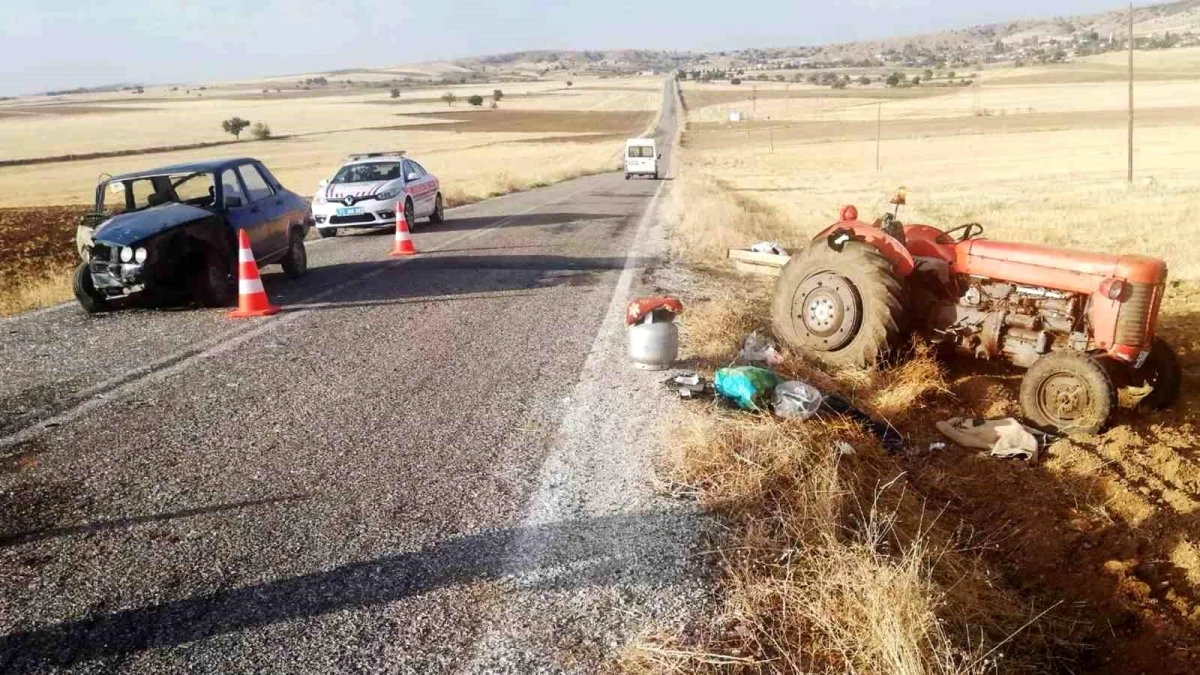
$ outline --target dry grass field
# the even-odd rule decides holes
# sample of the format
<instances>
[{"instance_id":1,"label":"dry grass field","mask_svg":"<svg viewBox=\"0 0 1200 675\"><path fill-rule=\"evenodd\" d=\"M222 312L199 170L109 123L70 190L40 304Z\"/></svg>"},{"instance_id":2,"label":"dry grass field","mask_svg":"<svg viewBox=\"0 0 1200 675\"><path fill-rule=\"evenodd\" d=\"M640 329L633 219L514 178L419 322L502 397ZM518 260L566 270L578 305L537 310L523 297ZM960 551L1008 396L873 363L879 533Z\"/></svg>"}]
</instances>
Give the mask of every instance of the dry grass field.
<instances>
[{"instance_id":1,"label":"dry grass field","mask_svg":"<svg viewBox=\"0 0 1200 675\"><path fill-rule=\"evenodd\" d=\"M307 196L350 152L374 149L405 149L442 180L447 203L452 206L618 167L622 138L642 133L653 121L661 101L661 78L640 77L616 79L580 78L569 87L564 80L404 89L399 99L392 99L387 89L370 91L292 91L259 93L271 84L263 81L208 87L204 92L150 88L142 95L114 93L19 98L0 102L0 238L26 241L25 230L38 230L38 245L0 264L0 271L19 281L0 297L0 315L60 301L70 296L65 270L70 266L73 234L46 243L44 232L73 232L74 222L46 222L46 207L90 204L97 177L204 158L251 155L262 160L288 188ZM276 138L254 141L247 130L238 142L220 129L221 120L234 116L269 124ZM486 98L483 109L472 108L464 100L474 93ZM505 92L496 110L490 108L493 88ZM438 97L447 90L459 97L450 107ZM73 211L53 210L59 216Z\"/></svg>"},{"instance_id":2,"label":"dry grass field","mask_svg":"<svg viewBox=\"0 0 1200 675\"><path fill-rule=\"evenodd\" d=\"M1172 270L1159 333L1177 347L1184 369L1184 396L1172 409L1151 415L1120 410L1111 429L1095 437L1057 440L1038 463L1007 462L955 448L931 452L935 421L953 416L1017 416L1018 370L974 361L938 362L919 348L905 367L874 373L818 373L792 358L782 367L889 420L907 437L911 451L889 457L869 438L835 426L782 423L708 411L683 419L672 475L680 492L694 494L728 516L729 539L716 546L726 573L727 599L709 626L688 636L658 636L630 658L635 667L747 672L1195 672L1200 654L1200 438L1200 269L1193 212L1200 203L1200 177L1193 168L1200 145L1200 117L1187 111L1200 104L1196 49L1153 54L1158 79L1140 86L1135 185L1126 185L1121 87L1105 75L1089 75L1109 57L1059 66L1056 85L1036 86L1008 73L981 74L979 88L883 102L882 170L875 169L875 101L827 100L818 114L810 99L790 99L787 118L759 98L757 121L726 123L720 109L749 104L708 98L705 84L683 88L689 111L681 168L665 207L676 256L708 275L709 286L696 293L684 323L685 355L709 369L728 363L747 330L766 327L770 283L731 276L722 258L727 248L769 238L796 248L834 220L840 205L854 202L867 219L882 211L897 185L910 191L901 219L947 227L978 220L992 238L1161 256ZM859 452L839 459L831 450L837 440L848 440ZM975 115L973 96L1008 115Z\"/></svg>"}]
</instances>

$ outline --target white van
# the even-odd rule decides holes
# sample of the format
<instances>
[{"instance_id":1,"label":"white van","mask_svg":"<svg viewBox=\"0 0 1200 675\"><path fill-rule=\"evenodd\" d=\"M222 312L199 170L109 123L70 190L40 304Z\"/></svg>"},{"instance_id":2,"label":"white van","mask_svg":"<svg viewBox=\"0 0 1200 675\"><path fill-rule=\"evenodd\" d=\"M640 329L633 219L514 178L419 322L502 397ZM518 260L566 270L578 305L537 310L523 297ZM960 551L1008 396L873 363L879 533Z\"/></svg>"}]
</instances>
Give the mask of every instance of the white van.
<instances>
[{"instance_id":1,"label":"white van","mask_svg":"<svg viewBox=\"0 0 1200 675\"><path fill-rule=\"evenodd\" d=\"M655 179L659 179L658 161L661 157L661 153L657 152L655 140L651 138L636 138L625 141L624 167L626 181L633 175L651 176Z\"/></svg>"}]
</instances>

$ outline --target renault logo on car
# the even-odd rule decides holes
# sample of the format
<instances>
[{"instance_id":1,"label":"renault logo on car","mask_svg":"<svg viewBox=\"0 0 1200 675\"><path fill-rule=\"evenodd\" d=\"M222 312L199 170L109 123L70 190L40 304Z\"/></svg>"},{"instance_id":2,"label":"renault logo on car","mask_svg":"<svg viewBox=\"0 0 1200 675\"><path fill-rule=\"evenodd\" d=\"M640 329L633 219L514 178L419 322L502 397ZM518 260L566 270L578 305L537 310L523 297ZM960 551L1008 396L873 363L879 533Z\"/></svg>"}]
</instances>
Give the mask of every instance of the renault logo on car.
<instances>
[{"instance_id":1,"label":"renault logo on car","mask_svg":"<svg viewBox=\"0 0 1200 675\"><path fill-rule=\"evenodd\" d=\"M344 200L345 205L347 206L351 206L353 205L355 201L353 196L347 196Z\"/></svg>"}]
</instances>

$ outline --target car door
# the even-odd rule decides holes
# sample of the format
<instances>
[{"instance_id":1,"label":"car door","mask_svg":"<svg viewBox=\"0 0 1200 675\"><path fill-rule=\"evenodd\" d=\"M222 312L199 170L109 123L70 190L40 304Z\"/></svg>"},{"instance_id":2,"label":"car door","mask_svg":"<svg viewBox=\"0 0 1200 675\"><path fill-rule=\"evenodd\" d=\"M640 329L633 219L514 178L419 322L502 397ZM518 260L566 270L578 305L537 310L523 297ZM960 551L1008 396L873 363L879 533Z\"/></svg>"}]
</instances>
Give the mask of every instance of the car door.
<instances>
[{"instance_id":1,"label":"car door","mask_svg":"<svg viewBox=\"0 0 1200 675\"><path fill-rule=\"evenodd\" d=\"M249 212L258 217L263 231L263 252L255 251L256 258L273 258L287 247L288 239L285 202L253 162L237 166L249 203Z\"/></svg>"},{"instance_id":2,"label":"car door","mask_svg":"<svg viewBox=\"0 0 1200 675\"><path fill-rule=\"evenodd\" d=\"M254 208L248 198L240 177L234 168L223 170L219 177L222 205L229 224L235 230L245 230L256 258L261 258L269 252L270 242L268 229L261 215L261 209Z\"/></svg>"},{"instance_id":3,"label":"car door","mask_svg":"<svg viewBox=\"0 0 1200 675\"><path fill-rule=\"evenodd\" d=\"M428 217L432 212L434 204L434 199L431 189L431 178L418 163L411 160L405 160L405 178L414 177L416 179L408 183L409 192L414 196L414 206L416 217Z\"/></svg>"}]
</instances>

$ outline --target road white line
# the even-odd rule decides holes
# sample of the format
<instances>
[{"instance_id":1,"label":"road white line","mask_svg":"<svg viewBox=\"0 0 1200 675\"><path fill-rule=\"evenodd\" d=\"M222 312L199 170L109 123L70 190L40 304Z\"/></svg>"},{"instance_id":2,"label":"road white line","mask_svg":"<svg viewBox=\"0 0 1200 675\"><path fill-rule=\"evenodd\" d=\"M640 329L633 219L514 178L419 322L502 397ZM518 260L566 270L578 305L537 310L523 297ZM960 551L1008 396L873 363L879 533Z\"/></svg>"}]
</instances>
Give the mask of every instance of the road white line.
<instances>
[{"instance_id":1,"label":"road white line","mask_svg":"<svg viewBox=\"0 0 1200 675\"><path fill-rule=\"evenodd\" d=\"M171 374L179 372L200 360L222 353L231 345L241 344L249 339L271 331L309 313L311 308L319 306L322 299L370 279L416 258L381 260L378 267L326 289L306 299L301 311L290 311L222 333L190 348L173 353L154 362L125 372L73 394L68 400L78 402L50 417L41 419L15 432L0 438L0 451L31 440L104 404L116 401ZM540 202L533 206L506 217L487 227L463 233L422 251L432 253L456 244L480 237L537 210L571 199L596 187L589 185L562 196Z\"/></svg>"},{"instance_id":2,"label":"road white line","mask_svg":"<svg viewBox=\"0 0 1200 675\"><path fill-rule=\"evenodd\" d=\"M614 369L628 370L623 354L624 307L640 269L639 264L665 183L660 183L644 212L625 257L625 262L603 319L592 342L549 453L539 471L538 485L514 531L518 533L506 552L503 578L517 590L484 620L483 630L463 673L573 672L580 669L553 663L554 639L560 636L555 617L592 637L592 633L603 633L610 622L597 616L595 588L563 580L609 563L625 572L631 585L653 586L642 578L654 576L662 559L674 564L683 558L682 546L653 531L656 516L647 516L648 525L638 525L639 516L650 513L654 498L645 487L649 448L628 441L629 420L622 415L628 394L622 383L614 389ZM590 624L576 624L568 618L587 613ZM585 535L573 534L566 525L574 521ZM609 528L595 524L607 520L623 524Z\"/></svg>"}]
</instances>

